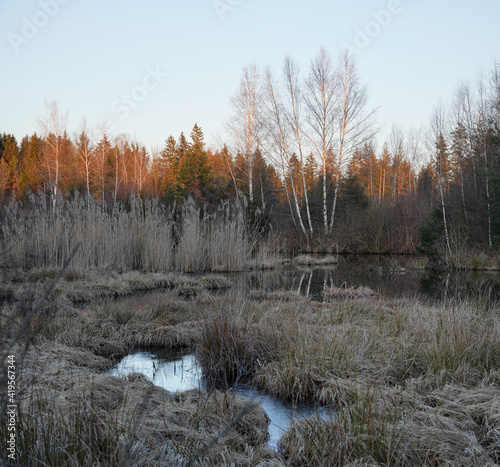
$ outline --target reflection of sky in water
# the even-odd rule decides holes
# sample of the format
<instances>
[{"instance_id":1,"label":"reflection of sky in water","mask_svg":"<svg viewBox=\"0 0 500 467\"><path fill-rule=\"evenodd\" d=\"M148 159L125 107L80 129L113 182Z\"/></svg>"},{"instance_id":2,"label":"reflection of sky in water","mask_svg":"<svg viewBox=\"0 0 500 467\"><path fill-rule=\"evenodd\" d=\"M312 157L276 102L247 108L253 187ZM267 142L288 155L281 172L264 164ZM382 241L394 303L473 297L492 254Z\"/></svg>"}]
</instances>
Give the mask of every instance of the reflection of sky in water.
<instances>
[{"instance_id":1,"label":"reflection of sky in water","mask_svg":"<svg viewBox=\"0 0 500 467\"><path fill-rule=\"evenodd\" d=\"M197 388L204 389L205 384L202 378L202 371L194 355L186 355L174 361L162 361L152 354L145 351L124 357L119 364L109 374L115 376L125 376L133 372L142 373L156 385L162 387L171 392L188 390ZM252 386L239 386L235 391L238 395L257 402L266 412L270 419L269 431L270 435L269 445L275 450L280 438L294 418L317 415L326 420L331 416L326 409L309 407L302 405L287 404L261 392Z\"/></svg>"},{"instance_id":2,"label":"reflection of sky in water","mask_svg":"<svg viewBox=\"0 0 500 467\"><path fill-rule=\"evenodd\" d=\"M133 372L143 373L154 384L172 392L181 391L185 391L196 388L205 389L201 377L201 369L196 360L195 355L186 355L177 360L167 362L158 360L155 355L146 352L142 352L133 355L129 355L122 359L118 366L109 373L114 376L125 376Z\"/></svg>"},{"instance_id":3,"label":"reflection of sky in water","mask_svg":"<svg viewBox=\"0 0 500 467\"><path fill-rule=\"evenodd\" d=\"M328 420L329 416L328 411L324 408L317 408L300 405L287 404L268 395L261 392L254 387L250 386L242 386L237 388L236 392L241 396L256 401L266 412L271 420L268 428L270 435L269 445L276 450L278 441L287 429L291 421L300 417L309 417L314 415L318 415L324 420Z\"/></svg>"}]
</instances>

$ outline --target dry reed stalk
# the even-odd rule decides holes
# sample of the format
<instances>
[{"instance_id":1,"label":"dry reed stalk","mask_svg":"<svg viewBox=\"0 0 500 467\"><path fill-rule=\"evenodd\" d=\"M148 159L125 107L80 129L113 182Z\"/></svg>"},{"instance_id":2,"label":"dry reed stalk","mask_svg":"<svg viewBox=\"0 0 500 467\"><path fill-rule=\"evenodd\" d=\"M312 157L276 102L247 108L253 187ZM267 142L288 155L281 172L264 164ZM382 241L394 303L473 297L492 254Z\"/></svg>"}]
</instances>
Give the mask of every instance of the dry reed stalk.
<instances>
[{"instance_id":1,"label":"dry reed stalk","mask_svg":"<svg viewBox=\"0 0 500 467\"><path fill-rule=\"evenodd\" d=\"M72 266L76 270L95 268L110 268L121 272L135 270L150 272L163 272L242 271L256 246L259 238L250 232L244 217L243 208L224 203L212 213L203 212L190 200L186 201L179 218L173 208L166 207L156 200L142 200L136 196L132 196L126 206L119 203L103 208L100 202L92 199L87 202L76 195L73 199L60 200L54 205L46 203L45 199L33 195L25 206L19 200L5 207L5 218L1 228L0 251L6 251L0 258L0 267L21 268L61 267L64 260L77 243L81 243L82 247L76 256Z\"/></svg>"}]
</instances>

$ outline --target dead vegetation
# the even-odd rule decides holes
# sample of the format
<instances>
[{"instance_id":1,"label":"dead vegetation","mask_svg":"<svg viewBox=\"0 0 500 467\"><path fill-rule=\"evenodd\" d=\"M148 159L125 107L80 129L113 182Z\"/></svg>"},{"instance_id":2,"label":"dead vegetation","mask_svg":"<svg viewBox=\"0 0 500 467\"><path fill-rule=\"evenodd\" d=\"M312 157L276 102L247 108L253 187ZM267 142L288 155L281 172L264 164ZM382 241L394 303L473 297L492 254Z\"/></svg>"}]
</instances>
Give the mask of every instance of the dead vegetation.
<instances>
[{"instance_id":1,"label":"dead vegetation","mask_svg":"<svg viewBox=\"0 0 500 467\"><path fill-rule=\"evenodd\" d=\"M374 297L379 294L368 287L364 286L354 287L348 287L346 283L344 286L338 287L328 287L324 288L323 293L323 298L325 301L329 301L333 299L353 299L370 298Z\"/></svg>"},{"instance_id":2,"label":"dead vegetation","mask_svg":"<svg viewBox=\"0 0 500 467\"><path fill-rule=\"evenodd\" d=\"M83 271L69 269L57 283L51 292L50 298L55 301L59 300L76 305L88 303L98 300L109 300L144 292L159 290L175 290L178 295L199 294L203 291L217 291L232 288L232 282L223 275L210 274L196 277L184 274L146 273L132 271L121 274L112 270L98 269ZM4 297L21 299L31 287L36 295L42 295L48 283L56 277L58 270L54 268L38 269L28 271L16 270L11 271L6 274L10 282L3 285Z\"/></svg>"},{"instance_id":3,"label":"dead vegetation","mask_svg":"<svg viewBox=\"0 0 500 467\"><path fill-rule=\"evenodd\" d=\"M247 267L271 266L278 258L276 249L280 246L274 240L262 241L258 232L247 223L243 206L239 204L222 203L218 208L211 211L197 207L189 198L181 208L165 206L157 200L144 200L134 195L125 203L115 203L109 207L94 199L85 200L76 194L72 199L61 199L48 204L44 197L31 195L26 202L15 201L5 206L5 213L0 229L0 251L6 252L0 256L0 267L31 269L61 268L65 259L77 243L82 245L72 263L72 270L66 272L67 276L91 269L105 269L123 272L134 270L145 272L178 272L187 273L243 271Z\"/></svg>"},{"instance_id":4,"label":"dead vegetation","mask_svg":"<svg viewBox=\"0 0 500 467\"><path fill-rule=\"evenodd\" d=\"M175 288L161 293L93 304L79 311L66 296L71 286L88 280L85 275L68 273L58 294L29 320L30 313L20 313L36 303L28 296L2 311L2 349L15 342L10 351L22 356L24 338L31 339L20 384L23 388L19 410L20 464L61 465L391 465L494 465L500 463L500 312L492 304L467 302L430 305L404 299L393 301L357 297L320 303L293 299L287 294L256 294L250 301L234 292L226 295L196 294L187 299ZM205 376L213 388L211 393L193 391L175 395L152 385L140 373L123 378L104 375L117 358L145 347L170 349L195 348ZM329 420L314 417L294 422L280 442L278 455L267 448L267 418L260 408L220 390L241 382L251 383L280 399L331 407L334 412ZM202 278L195 288L212 287L218 283L215 277ZM5 424L1 424L0 436L5 436ZM131 275L135 283L141 284L141 278Z\"/></svg>"},{"instance_id":5,"label":"dead vegetation","mask_svg":"<svg viewBox=\"0 0 500 467\"><path fill-rule=\"evenodd\" d=\"M268 418L264 411L256 404L229 393L214 392L208 394L193 390L179 394L171 393L148 382L128 380L96 373L106 367L106 359L99 358L87 351L78 351L73 348L48 344L32 350L27 357L28 371L22 376L25 389L19 401L18 433L23 435L19 437L18 458L20 465L91 465L102 466L125 465L160 466L203 465L279 465L277 455L266 446ZM226 427L230 427L223 437L219 436Z\"/></svg>"},{"instance_id":6,"label":"dead vegetation","mask_svg":"<svg viewBox=\"0 0 500 467\"><path fill-rule=\"evenodd\" d=\"M205 336L197 345L207 362L220 362L221 355L246 355L247 359L223 360L233 372L244 367L246 379L281 399L307 402L334 407L338 412L330 421L314 417L296 422L281 440L280 452L291 466L323 465L495 465L500 460L500 405L498 401L500 378L500 321L498 310L471 303L451 303L435 307L404 300L386 304L379 299L339 301L321 304L265 301L250 303L231 312L231 327L212 326L205 328ZM222 328L226 331L224 353L214 343ZM259 356L253 362L248 356Z\"/></svg>"},{"instance_id":7,"label":"dead vegetation","mask_svg":"<svg viewBox=\"0 0 500 467\"><path fill-rule=\"evenodd\" d=\"M296 265L307 266L316 266L331 265L335 265L339 263L338 256L328 256L316 257L308 255L300 255L295 257L292 263Z\"/></svg>"}]
</instances>

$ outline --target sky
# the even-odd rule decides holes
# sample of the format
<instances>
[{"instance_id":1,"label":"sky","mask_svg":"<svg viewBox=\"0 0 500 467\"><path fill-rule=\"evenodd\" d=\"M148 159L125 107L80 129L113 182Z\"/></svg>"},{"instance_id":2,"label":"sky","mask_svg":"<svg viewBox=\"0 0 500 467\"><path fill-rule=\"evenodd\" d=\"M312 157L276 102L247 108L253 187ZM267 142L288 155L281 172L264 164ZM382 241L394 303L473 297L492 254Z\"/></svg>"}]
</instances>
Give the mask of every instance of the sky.
<instances>
[{"instance_id":1,"label":"sky","mask_svg":"<svg viewBox=\"0 0 500 467\"><path fill-rule=\"evenodd\" d=\"M456 85L462 81L474 82L481 71L488 72L500 57L500 0L417 0L298 1L294 0L141 0L0 0L0 132L13 133L19 141L25 135L41 131L36 121L45 114L45 100L55 100L61 112L68 114L67 130L71 136L80 129L85 117L88 128L96 132L106 124L111 137L125 133L151 150L161 148L169 135L189 134L195 123L202 127L208 146L215 148L230 139L225 129L231 114L230 97L238 87L244 66L255 64L261 68L269 67L279 74L285 56L289 55L300 64L303 77L307 75L311 59L325 46L335 60L346 46L355 56L361 81L369 86L369 108L377 108L377 122L382 128L378 139L383 142L393 123L406 129L426 125L438 100L450 100Z\"/></svg>"}]
</instances>

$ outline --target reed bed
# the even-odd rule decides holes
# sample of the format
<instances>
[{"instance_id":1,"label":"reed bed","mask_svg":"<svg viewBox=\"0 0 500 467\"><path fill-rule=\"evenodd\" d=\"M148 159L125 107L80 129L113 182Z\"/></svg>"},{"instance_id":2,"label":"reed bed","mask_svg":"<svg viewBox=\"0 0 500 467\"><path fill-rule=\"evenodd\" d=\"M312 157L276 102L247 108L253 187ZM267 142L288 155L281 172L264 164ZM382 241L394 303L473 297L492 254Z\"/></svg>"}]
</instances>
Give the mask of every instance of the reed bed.
<instances>
[{"instance_id":1,"label":"reed bed","mask_svg":"<svg viewBox=\"0 0 500 467\"><path fill-rule=\"evenodd\" d=\"M260 242L260 236L247 224L242 206L223 203L211 212L196 206L189 198L181 208L165 206L157 200L145 200L133 195L126 204L116 203L111 206L104 206L94 199L86 200L76 195L70 199L58 199L56 203L49 203L41 196L30 196L28 202L14 201L5 207L0 226L0 267L31 269L36 268L60 268L76 245L81 245L72 263L72 268L76 270L97 269L111 269L121 272L136 270L147 272L182 272L186 273L210 271L241 271L248 265L267 264L272 256L268 251L271 243Z\"/></svg>"}]
</instances>

